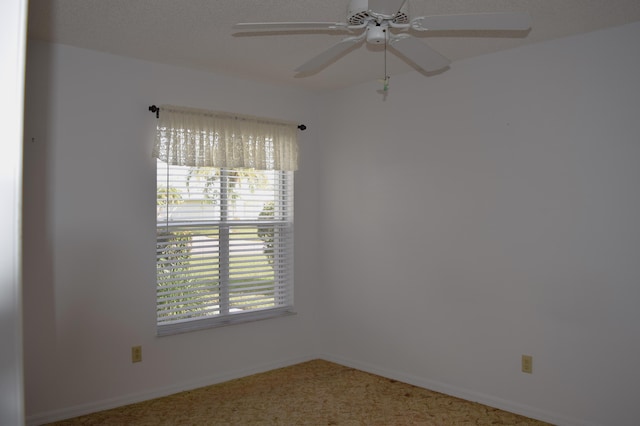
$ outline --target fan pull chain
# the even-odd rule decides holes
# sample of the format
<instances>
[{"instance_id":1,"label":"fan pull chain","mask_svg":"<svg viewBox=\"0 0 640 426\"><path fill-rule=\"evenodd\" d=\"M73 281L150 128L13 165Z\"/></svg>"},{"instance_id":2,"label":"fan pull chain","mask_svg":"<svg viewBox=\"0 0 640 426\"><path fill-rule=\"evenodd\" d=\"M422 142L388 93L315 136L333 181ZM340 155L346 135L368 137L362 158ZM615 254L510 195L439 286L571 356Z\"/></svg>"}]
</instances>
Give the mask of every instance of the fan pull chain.
<instances>
[{"instance_id":1,"label":"fan pull chain","mask_svg":"<svg viewBox=\"0 0 640 426\"><path fill-rule=\"evenodd\" d=\"M384 73L383 88L383 92L387 92L388 90L390 76L387 73L387 51L388 37L387 30L384 30L385 34L384 56Z\"/></svg>"}]
</instances>

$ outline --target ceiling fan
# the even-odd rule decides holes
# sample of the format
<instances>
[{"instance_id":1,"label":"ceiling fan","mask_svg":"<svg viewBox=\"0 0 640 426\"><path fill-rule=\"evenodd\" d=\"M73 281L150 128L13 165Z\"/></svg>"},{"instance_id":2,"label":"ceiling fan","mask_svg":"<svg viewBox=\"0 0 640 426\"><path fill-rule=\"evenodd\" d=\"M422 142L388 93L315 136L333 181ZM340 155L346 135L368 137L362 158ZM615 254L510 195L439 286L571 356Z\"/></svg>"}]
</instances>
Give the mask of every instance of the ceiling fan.
<instances>
[{"instance_id":1,"label":"ceiling fan","mask_svg":"<svg viewBox=\"0 0 640 426\"><path fill-rule=\"evenodd\" d=\"M461 31L478 30L525 31L531 27L531 20L528 14L523 12L489 13L441 15L410 17L408 0L350 0L347 10L347 18L345 23L321 22L287 22L241 23L235 24L234 28L240 30L278 31L285 30L326 30L345 31L353 33L362 32L357 35L345 38L325 51L306 62L295 70L299 73L309 73L320 69L334 61L348 50L364 41L371 44L389 46L424 72L432 72L442 70L450 64L450 60L409 34L408 30L423 31Z\"/></svg>"}]
</instances>

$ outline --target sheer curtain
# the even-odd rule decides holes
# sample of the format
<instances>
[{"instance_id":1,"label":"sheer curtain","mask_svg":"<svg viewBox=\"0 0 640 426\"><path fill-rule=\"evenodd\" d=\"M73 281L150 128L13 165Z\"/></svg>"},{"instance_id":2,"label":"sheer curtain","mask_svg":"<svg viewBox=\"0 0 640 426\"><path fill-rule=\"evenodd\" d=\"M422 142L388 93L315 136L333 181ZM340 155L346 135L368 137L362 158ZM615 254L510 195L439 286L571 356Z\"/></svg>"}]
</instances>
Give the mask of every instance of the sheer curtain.
<instances>
[{"instance_id":1,"label":"sheer curtain","mask_svg":"<svg viewBox=\"0 0 640 426\"><path fill-rule=\"evenodd\" d=\"M271 170L294 171L298 168L297 124L293 123L243 115L167 105L162 105L160 109L159 120L153 156L171 165L177 165L197 167L246 168L261 170Z\"/></svg>"}]
</instances>

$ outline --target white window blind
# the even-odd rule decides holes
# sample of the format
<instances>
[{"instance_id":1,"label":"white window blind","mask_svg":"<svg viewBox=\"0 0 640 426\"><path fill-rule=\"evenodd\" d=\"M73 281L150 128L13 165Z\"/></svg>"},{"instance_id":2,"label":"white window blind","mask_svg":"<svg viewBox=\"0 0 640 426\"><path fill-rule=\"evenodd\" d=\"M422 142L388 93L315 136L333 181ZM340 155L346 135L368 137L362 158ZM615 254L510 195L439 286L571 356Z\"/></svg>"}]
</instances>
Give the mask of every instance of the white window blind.
<instances>
[{"instance_id":1,"label":"white window blind","mask_svg":"<svg viewBox=\"0 0 640 426\"><path fill-rule=\"evenodd\" d=\"M208 163L200 159L189 164L167 164L167 157L157 156L157 316L158 334L162 335L289 314L293 312L293 171L275 170L259 170L254 168L201 166ZM160 119L158 127L158 139L165 139L164 149L171 149L171 144L166 145L167 133L175 133L175 120L169 129ZM213 128L205 137L211 139L221 138ZM192 130L182 126L177 133L189 134Z\"/></svg>"}]
</instances>

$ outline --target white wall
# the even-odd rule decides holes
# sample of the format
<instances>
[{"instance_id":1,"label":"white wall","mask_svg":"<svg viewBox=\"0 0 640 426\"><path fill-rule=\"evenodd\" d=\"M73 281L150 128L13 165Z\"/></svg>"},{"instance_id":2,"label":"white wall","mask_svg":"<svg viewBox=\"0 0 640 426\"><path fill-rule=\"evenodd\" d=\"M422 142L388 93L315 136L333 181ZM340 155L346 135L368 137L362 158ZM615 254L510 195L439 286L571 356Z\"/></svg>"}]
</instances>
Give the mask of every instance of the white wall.
<instances>
[{"instance_id":1,"label":"white wall","mask_svg":"<svg viewBox=\"0 0 640 426\"><path fill-rule=\"evenodd\" d=\"M417 74L392 77L388 100L382 101L376 82L316 97L305 92L126 59L68 47L31 44L28 59L25 138L24 281L26 408L31 423L77 414L298 361L322 353L330 359L561 424L633 424L640 349L640 260L639 256L640 178L640 85L639 23L619 28L458 62L447 72L429 79ZM154 171L149 152L155 119L146 107L152 104L170 103L297 120L310 126L302 136L302 167L296 176L296 290L298 316L163 338L155 338L153 245ZM520 354L533 354L534 374L520 374ZM144 362L131 365L129 347L143 345Z\"/></svg>"},{"instance_id":2,"label":"white wall","mask_svg":"<svg viewBox=\"0 0 640 426\"><path fill-rule=\"evenodd\" d=\"M22 142L24 73L25 63L27 0L13 0L0 3L0 56L3 62L0 72L0 93L2 100L0 107L0 125L3 135L1 144L2 156L0 171L0 195L3 203L0 209L0 231L3 236L0 240L0 344L2 348L0 352L0 424L9 426L23 424L24 418L22 339L21 277L20 271L21 249L20 229L21 219L22 174Z\"/></svg>"},{"instance_id":3,"label":"white wall","mask_svg":"<svg viewBox=\"0 0 640 426\"><path fill-rule=\"evenodd\" d=\"M327 358L561 424L637 425L637 387L640 382L640 250L640 83L640 22L631 25L458 62L447 72L429 79L415 73L391 78L389 97L383 102L376 82L325 95L322 105L323 182L321 186L324 301L331 310L324 346ZM533 355L533 375L520 373L520 355Z\"/></svg>"},{"instance_id":4,"label":"white wall","mask_svg":"<svg viewBox=\"0 0 640 426\"><path fill-rule=\"evenodd\" d=\"M317 272L317 245L307 243L317 240L318 204L315 195L319 169L315 162L315 116L306 92L117 57L69 47L29 43L25 131L24 280L26 407L29 423L52 420L223 380L308 359L319 351L313 337L318 312L315 303ZM155 164L150 155L156 119L147 106L165 103L206 108L298 121L309 127L301 136L303 170L296 173L296 316L161 338L155 337L155 224ZM143 345L143 363L132 365L129 352L132 345Z\"/></svg>"}]
</instances>

